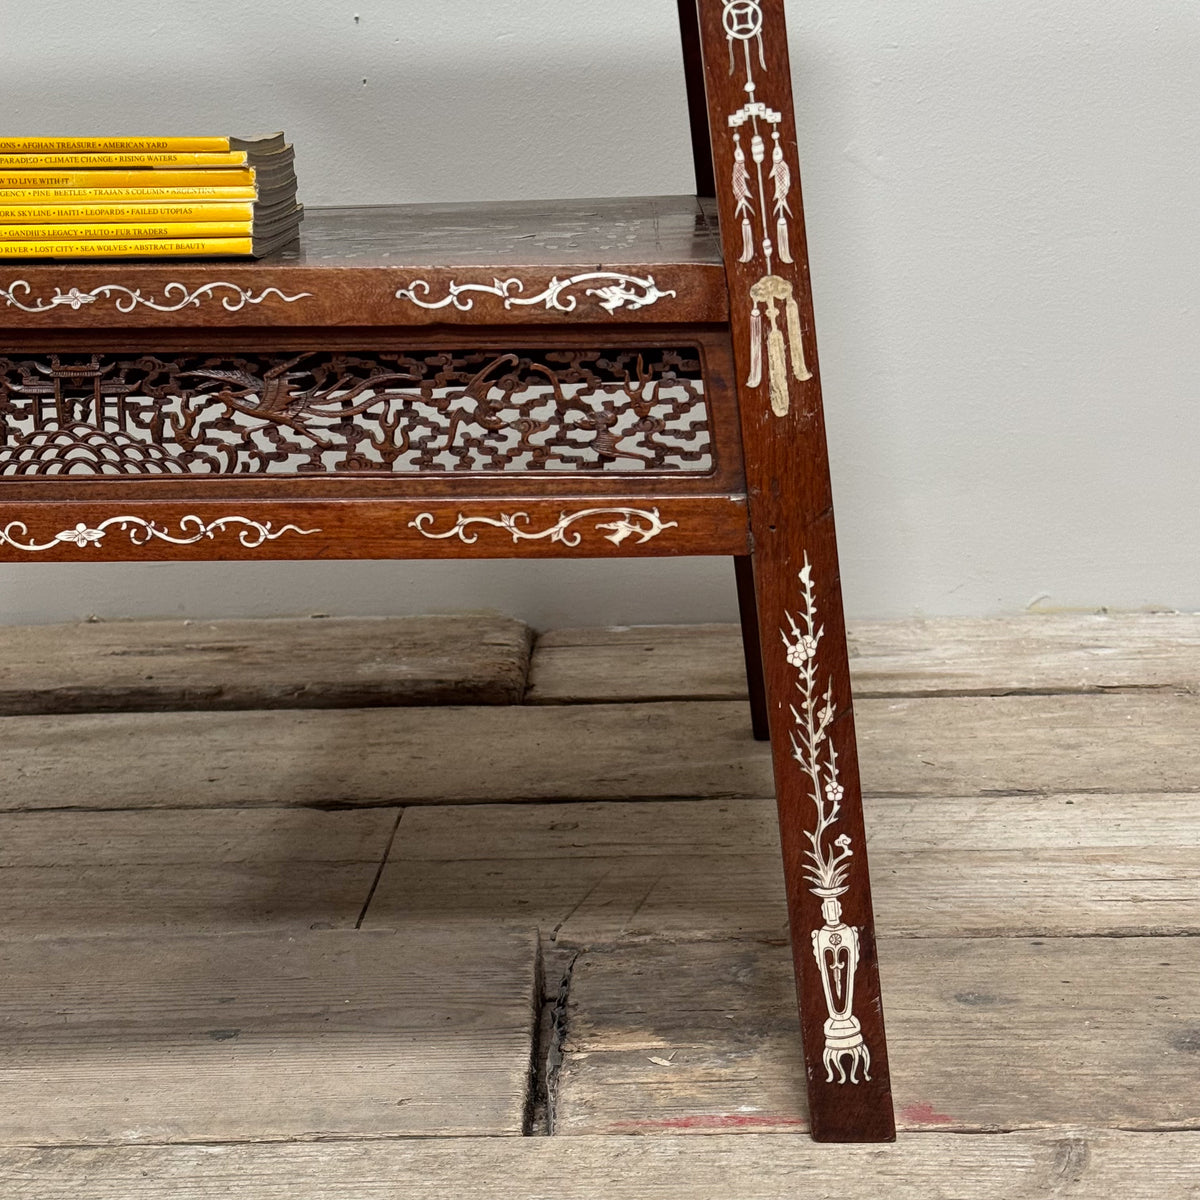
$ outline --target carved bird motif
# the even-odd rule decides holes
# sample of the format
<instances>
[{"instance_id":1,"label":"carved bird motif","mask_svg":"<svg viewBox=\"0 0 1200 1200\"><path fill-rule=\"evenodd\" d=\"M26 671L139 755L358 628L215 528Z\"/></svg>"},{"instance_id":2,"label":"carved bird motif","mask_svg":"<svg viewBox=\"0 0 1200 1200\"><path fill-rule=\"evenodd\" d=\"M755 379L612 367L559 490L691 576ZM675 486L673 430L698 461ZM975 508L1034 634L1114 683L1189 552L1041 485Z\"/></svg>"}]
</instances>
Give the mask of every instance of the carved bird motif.
<instances>
[{"instance_id":1,"label":"carved bird motif","mask_svg":"<svg viewBox=\"0 0 1200 1200\"><path fill-rule=\"evenodd\" d=\"M307 372L290 370L305 357L300 355L270 367L259 376L248 370L210 367L189 371L185 375L233 385L237 388L236 392L227 387L219 393L222 400L241 412L266 417L284 412L298 404L302 405L309 397L309 392L297 393L292 387L293 382L306 376ZM257 396L257 403L245 405L239 402L251 396Z\"/></svg>"},{"instance_id":2,"label":"carved bird motif","mask_svg":"<svg viewBox=\"0 0 1200 1200\"><path fill-rule=\"evenodd\" d=\"M216 398L230 410L288 427L310 439L322 448L330 448L333 443L320 436L311 426L313 418L343 420L360 414L383 401L379 388L395 382L416 382L415 377L406 373L371 374L351 386L353 376L345 373L331 383L316 383L305 389L295 389L295 380L314 378L311 370L291 370L305 358L303 354L276 364L259 374L244 368L203 367L181 374L228 385L217 391ZM361 403L354 403L365 391L371 394Z\"/></svg>"},{"instance_id":3,"label":"carved bird motif","mask_svg":"<svg viewBox=\"0 0 1200 1200\"><path fill-rule=\"evenodd\" d=\"M491 397L492 382L487 378L499 368L516 366L519 362L519 357L511 353L497 357L489 362L468 381L457 399L470 400L469 406L456 409L451 416L442 451L450 451L454 447L460 426L473 423L489 432L496 433L504 428L505 421L501 414L505 403L504 398Z\"/></svg>"}]
</instances>

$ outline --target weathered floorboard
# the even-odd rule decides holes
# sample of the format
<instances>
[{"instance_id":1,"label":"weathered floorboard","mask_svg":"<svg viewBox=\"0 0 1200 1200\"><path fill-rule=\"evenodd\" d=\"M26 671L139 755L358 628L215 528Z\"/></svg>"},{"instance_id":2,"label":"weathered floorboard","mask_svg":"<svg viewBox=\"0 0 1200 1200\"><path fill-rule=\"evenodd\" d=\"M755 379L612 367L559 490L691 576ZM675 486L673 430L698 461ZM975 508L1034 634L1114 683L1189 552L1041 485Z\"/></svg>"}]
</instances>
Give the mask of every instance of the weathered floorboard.
<instances>
[{"instance_id":1,"label":"weathered floorboard","mask_svg":"<svg viewBox=\"0 0 1200 1200\"><path fill-rule=\"evenodd\" d=\"M95 807L446 803L514 800L627 799L771 795L773 788L767 747L752 740L746 706L736 702L613 705L127 714L0 718L0 810ZM866 700L856 705L864 786L870 794L942 796L993 793L1200 791L1200 697L1156 694Z\"/></svg>"},{"instance_id":2,"label":"weathered floorboard","mask_svg":"<svg viewBox=\"0 0 1200 1200\"><path fill-rule=\"evenodd\" d=\"M740 626L725 624L597 627L552 630L539 634L534 644L526 700L533 704L609 703L669 700L731 700L747 698L747 684Z\"/></svg>"},{"instance_id":3,"label":"weathered floorboard","mask_svg":"<svg viewBox=\"0 0 1200 1200\"><path fill-rule=\"evenodd\" d=\"M0 715L141 710L321 708L441 704L509 704L521 701L527 674L531 634L523 623L497 615L400 618L99 622L50 626L0 627Z\"/></svg>"},{"instance_id":4,"label":"weathered floorboard","mask_svg":"<svg viewBox=\"0 0 1200 1200\"><path fill-rule=\"evenodd\" d=\"M220 932L258 928L306 930L312 927L353 927L366 903L399 815L395 809L325 810L278 809L79 811L0 814L0 936L65 936L143 932Z\"/></svg>"},{"instance_id":5,"label":"weathered floorboard","mask_svg":"<svg viewBox=\"0 0 1200 1200\"><path fill-rule=\"evenodd\" d=\"M459 927L449 939L443 926L409 926L402 933L346 931L298 934L0 941L0 1030L0 1144L62 1144L433 1135L517 1135L522 1133L532 1027L536 940L524 931Z\"/></svg>"},{"instance_id":6,"label":"weathered floorboard","mask_svg":"<svg viewBox=\"0 0 1200 1200\"><path fill-rule=\"evenodd\" d=\"M427 806L407 811L367 915L367 923L388 925L421 914L537 923L552 942L575 947L639 937L704 938L786 935L786 914L773 800L707 801L546 805ZM871 798L867 810L878 928L888 934L914 937L1200 934L1200 882L1195 847L1200 841L1200 806L1193 797L1153 795L1027 797Z\"/></svg>"},{"instance_id":7,"label":"weathered floorboard","mask_svg":"<svg viewBox=\"0 0 1200 1200\"><path fill-rule=\"evenodd\" d=\"M408 809L368 915L368 925L440 916L537 924L564 946L605 942L626 936L712 937L779 934L784 915L773 800L627 804L432 806ZM368 896L397 817L396 810L151 810L0 814L0 903L7 937L353 925ZM1200 808L1188 796L1077 796L1056 797L873 799L869 805L881 929L908 936L1200 934L1200 888L1193 847L1200 842Z\"/></svg>"},{"instance_id":8,"label":"weathered floorboard","mask_svg":"<svg viewBox=\"0 0 1200 1200\"><path fill-rule=\"evenodd\" d=\"M203 807L339 804L404 804L518 799L629 798L645 795L762 793L770 790L770 765L763 747L753 742L742 704L624 706L555 709L526 707L432 708L76 715L0 718L6 753L0 757L0 808L188 806Z\"/></svg>"},{"instance_id":9,"label":"weathered floorboard","mask_svg":"<svg viewBox=\"0 0 1200 1200\"><path fill-rule=\"evenodd\" d=\"M1200 781L1200 696L1151 693L1092 695L967 697L867 700L856 703L865 788L876 794L939 795L1005 793L1196 791Z\"/></svg>"},{"instance_id":10,"label":"weathered floorboard","mask_svg":"<svg viewBox=\"0 0 1200 1200\"><path fill-rule=\"evenodd\" d=\"M1200 1129L1200 942L1195 939L883 939L880 947L890 1054L899 1128L974 1131L1082 1124L1146 1130ZM578 1134L798 1128L805 1123L804 1070L799 1052L789 954L786 944L726 941L675 946L659 944L587 951L575 962L555 1111L558 1134Z\"/></svg>"},{"instance_id":11,"label":"weathered floorboard","mask_svg":"<svg viewBox=\"0 0 1200 1200\"><path fill-rule=\"evenodd\" d=\"M979 695L1020 693L1086 693L1127 690L1156 690L1200 693L1200 613L1126 613L1122 614L1051 614L989 619L944 618L915 621L858 622L850 629L851 663L857 687L862 695Z\"/></svg>"},{"instance_id":12,"label":"weathered floorboard","mask_svg":"<svg viewBox=\"0 0 1200 1200\"><path fill-rule=\"evenodd\" d=\"M0 627L0 715L121 710L288 708L520 702L527 675L532 703L622 702L677 699L738 700L747 694L738 625L658 626L554 630L540 636L530 664L530 631L518 621L490 615L436 617L95 622L52 626ZM1062 615L989 620L951 619L854 623L850 630L852 668L859 697L1160 689L1200 691L1200 614L1123 614L1114 616Z\"/></svg>"},{"instance_id":13,"label":"weathered floorboard","mask_svg":"<svg viewBox=\"0 0 1200 1200\"><path fill-rule=\"evenodd\" d=\"M778 847L774 801L769 798L700 799L681 805L674 801L649 801L635 805L610 802L428 806L407 811L391 857L429 861L664 856L777 853ZM915 797L873 796L870 829L872 851L984 852L1010 850L1193 847L1200 844L1200 804L1194 794L1147 793L1064 793L1044 795Z\"/></svg>"},{"instance_id":14,"label":"weathered floorboard","mask_svg":"<svg viewBox=\"0 0 1200 1200\"><path fill-rule=\"evenodd\" d=\"M1200 692L1200 614L1055 615L998 619L944 619L851 623L848 630L852 673L856 697L1009 694L1015 692L1066 693L1153 689ZM701 625L569 629L549 631L538 638L532 661L528 699L534 703L582 703L684 699L738 699L747 695L739 626Z\"/></svg>"},{"instance_id":15,"label":"weathered floorboard","mask_svg":"<svg viewBox=\"0 0 1200 1200\"><path fill-rule=\"evenodd\" d=\"M538 924L551 940L565 946L583 946L636 938L785 937L786 923L779 854L753 856L698 856L692 859L640 857L513 862L509 861L438 864L399 862L390 867L368 913L367 926L390 926L419 914ZM1200 923L1194 849L1151 853L1132 863L1119 854L1096 856L1043 853L1025 861L1020 855L873 855L878 929L895 936L926 937L1199 935Z\"/></svg>"},{"instance_id":16,"label":"weathered floorboard","mask_svg":"<svg viewBox=\"0 0 1200 1200\"><path fill-rule=\"evenodd\" d=\"M888 1146L818 1145L796 1135L617 1137L388 1141L254 1145L158 1146L5 1150L0 1153L0 1191L25 1200L222 1200L232 1195L263 1200L445 1200L493 1200L498 1195L525 1200L793 1200L798 1195L824 1200L1007 1200L1052 1196L1070 1200L1193 1200L1200 1196L1200 1133L1180 1132L1149 1134L1069 1127L996 1136L926 1132Z\"/></svg>"}]
</instances>

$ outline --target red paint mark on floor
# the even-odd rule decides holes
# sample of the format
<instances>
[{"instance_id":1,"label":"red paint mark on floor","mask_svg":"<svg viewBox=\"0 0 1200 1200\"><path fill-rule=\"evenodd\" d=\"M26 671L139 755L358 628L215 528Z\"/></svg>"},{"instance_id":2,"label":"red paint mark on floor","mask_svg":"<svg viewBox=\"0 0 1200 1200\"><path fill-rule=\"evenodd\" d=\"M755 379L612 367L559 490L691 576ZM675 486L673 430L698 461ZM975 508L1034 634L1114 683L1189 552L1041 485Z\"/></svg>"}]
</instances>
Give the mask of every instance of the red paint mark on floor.
<instances>
[{"instance_id":1,"label":"red paint mark on floor","mask_svg":"<svg viewBox=\"0 0 1200 1200\"><path fill-rule=\"evenodd\" d=\"M907 1106L900 1110L899 1115L901 1121L925 1125L939 1125L951 1123L954 1119L946 1114L935 1111L929 1102L919 1102Z\"/></svg>"},{"instance_id":2,"label":"red paint mark on floor","mask_svg":"<svg viewBox=\"0 0 1200 1200\"><path fill-rule=\"evenodd\" d=\"M611 1127L615 1130L666 1130L687 1131L753 1129L790 1127L807 1128L808 1122L802 1119L768 1115L728 1114L704 1114L681 1117L617 1122Z\"/></svg>"}]
</instances>

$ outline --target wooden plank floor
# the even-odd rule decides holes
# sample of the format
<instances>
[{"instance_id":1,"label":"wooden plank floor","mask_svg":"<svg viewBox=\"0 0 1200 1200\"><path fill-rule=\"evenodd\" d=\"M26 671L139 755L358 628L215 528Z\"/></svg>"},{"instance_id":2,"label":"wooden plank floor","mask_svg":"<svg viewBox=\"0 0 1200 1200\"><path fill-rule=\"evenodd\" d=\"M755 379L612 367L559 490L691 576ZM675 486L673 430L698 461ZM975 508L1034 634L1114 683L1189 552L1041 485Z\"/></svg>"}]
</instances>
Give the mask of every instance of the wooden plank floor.
<instances>
[{"instance_id":1,"label":"wooden plank floor","mask_svg":"<svg viewBox=\"0 0 1200 1200\"><path fill-rule=\"evenodd\" d=\"M493 1200L498 1197L574 1200L830 1200L886 1197L891 1200L1193 1200L1199 1195L1195 1133L1142 1134L1064 1126L1051 1131L975 1137L930 1131L887 1146L815 1146L803 1136L779 1135L448 1139L205 1146L15 1149L0 1157L0 1188L6 1196L47 1200L227 1200L231 1196L270 1200Z\"/></svg>"},{"instance_id":2,"label":"wooden plank floor","mask_svg":"<svg viewBox=\"0 0 1200 1200\"><path fill-rule=\"evenodd\" d=\"M460 927L452 940L432 925L396 931L350 931L39 939L0 943L0 975L6 982L0 1062L0 1145L229 1141L522 1133L534 1009L531 935Z\"/></svg>"},{"instance_id":3,"label":"wooden plank floor","mask_svg":"<svg viewBox=\"0 0 1200 1200\"><path fill-rule=\"evenodd\" d=\"M494 617L464 616L420 618L121 622L93 622L66 626L0 627L0 715L168 709L209 710L439 704L508 704L519 702L525 689L531 633L521 622Z\"/></svg>"},{"instance_id":4,"label":"wooden plank floor","mask_svg":"<svg viewBox=\"0 0 1200 1200\"><path fill-rule=\"evenodd\" d=\"M560 630L533 640L518 624L488 617L402 622L254 622L102 626L0 635L7 662L0 678L0 894L7 917L0 954L0 1195L32 1200L473 1196L825 1197L1200 1196L1200 617L1152 615L859 625L851 630L889 1034L901 1140L892 1147L816 1147L807 1137L768 759L750 732L735 628Z\"/></svg>"},{"instance_id":5,"label":"wooden plank floor","mask_svg":"<svg viewBox=\"0 0 1200 1200\"><path fill-rule=\"evenodd\" d=\"M1005 619L948 619L853 623L848 632L856 698L1027 693L1087 694L1125 689L1200 692L1200 615L1152 614L1029 616ZM531 670L528 702L554 704L681 699L681 684L686 680L693 699L737 699L747 695L739 629L731 625L563 629L542 634Z\"/></svg>"}]
</instances>

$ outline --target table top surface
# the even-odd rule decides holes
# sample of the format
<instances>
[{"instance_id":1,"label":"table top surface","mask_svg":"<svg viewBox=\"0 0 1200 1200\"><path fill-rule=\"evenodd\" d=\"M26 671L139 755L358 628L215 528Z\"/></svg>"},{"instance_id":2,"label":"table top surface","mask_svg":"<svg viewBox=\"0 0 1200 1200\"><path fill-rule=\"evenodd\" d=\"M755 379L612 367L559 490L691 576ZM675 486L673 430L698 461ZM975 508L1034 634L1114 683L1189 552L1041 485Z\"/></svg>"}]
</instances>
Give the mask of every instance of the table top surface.
<instances>
[{"instance_id":1,"label":"table top surface","mask_svg":"<svg viewBox=\"0 0 1200 1200\"><path fill-rule=\"evenodd\" d=\"M298 242L265 258L191 258L66 260L7 260L0 269L0 329L64 331L143 326L204 327L271 326L340 327L513 324L629 323L712 324L728 319L728 295L714 202L690 196L643 197L310 209L306 212Z\"/></svg>"},{"instance_id":2,"label":"table top surface","mask_svg":"<svg viewBox=\"0 0 1200 1200\"><path fill-rule=\"evenodd\" d=\"M690 196L649 197L324 208L307 209L299 243L262 261L283 267L360 266L621 266L662 263L721 265L714 206Z\"/></svg>"}]
</instances>

